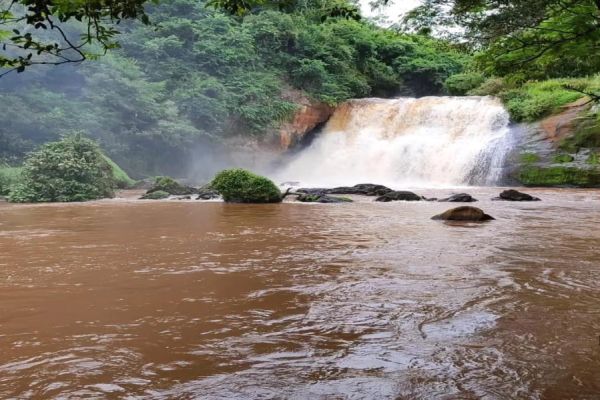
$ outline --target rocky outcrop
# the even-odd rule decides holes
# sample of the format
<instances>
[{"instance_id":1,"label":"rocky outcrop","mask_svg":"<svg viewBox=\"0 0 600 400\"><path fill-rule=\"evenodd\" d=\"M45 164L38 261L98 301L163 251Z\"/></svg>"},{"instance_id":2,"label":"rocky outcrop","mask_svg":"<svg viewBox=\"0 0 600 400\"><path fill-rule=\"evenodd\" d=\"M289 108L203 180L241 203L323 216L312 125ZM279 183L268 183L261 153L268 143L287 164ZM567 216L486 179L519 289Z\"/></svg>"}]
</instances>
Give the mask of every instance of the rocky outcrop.
<instances>
[{"instance_id":1,"label":"rocky outcrop","mask_svg":"<svg viewBox=\"0 0 600 400\"><path fill-rule=\"evenodd\" d=\"M316 194L301 194L297 197L297 201L303 202L320 203L339 203L352 202L352 200L347 198L334 196L330 196L322 193Z\"/></svg>"},{"instance_id":2,"label":"rocky outcrop","mask_svg":"<svg viewBox=\"0 0 600 400\"><path fill-rule=\"evenodd\" d=\"M326 122L333 113L334 108L324 103L315 101L310 99L300 91L289 89L284 94L283 98L298 105L298 107L291 120L282 124L279 129L279 142L281 150L286 150L292 148L295 144L300 143L305 135L320 125Z\"/></svg>"},{"instance_id":3,"label":"rocky outcrop","mask_svg":"<svg viewBox=\"0 0 600 400\"><path fill-rule=\"evenodd\" d=\"M586 96L580 99L563 107L563 111L557 114L552 115L540 121L540 125L548 140L557 145L565 138L573 134L576 126L575 122L582 112L589 108L589 100Z\"/></svg>"},{"instance_id":4,"label":"rocky outcrop","mask_svg":"<svg viewBox=\"0 0 600 400\"><path fill-rule=\"evenodd\" d=\"M403 201L419 201L424 200L424 198L412 192L408 191L392 191L377 198L375 201L380 202Z\"/></svg>"},{"instance_id":5,"label":"rocky outcrop","mask_svg":"<svg viewBox=\"0 0 600 400\"><path fill-rule=\"evenodd\" d=\"M466 193L460 193L458 194L454 194L448 197L449 198L440 199L439 202L474 202L479 201L470 195Z\"/></svg>"},{"instance_id":6,"label":"rocky outcrop","mask_svg":"<svg viewBox=\"0 0 600 400\"><path fill-rule=\"evenodd\" d=\"M475 207L467 206L463 206L448 210L441 214L432 217L433 220L458 221L485 222L484 221L494 220L493 217L485 213L480 209Z\"/></svg>"},{"instance_id":7,"label":"rocky outcrop","mask_svg":"<svg viewBox=\"0 0 600 400\"><path fill-rule=\"evenodd\" d=\"M513 189L503 191L498 197L493 199L493 200L516 201L540 201L540 199L536 197L530 195Z\"/></svg>"}]
</instances>

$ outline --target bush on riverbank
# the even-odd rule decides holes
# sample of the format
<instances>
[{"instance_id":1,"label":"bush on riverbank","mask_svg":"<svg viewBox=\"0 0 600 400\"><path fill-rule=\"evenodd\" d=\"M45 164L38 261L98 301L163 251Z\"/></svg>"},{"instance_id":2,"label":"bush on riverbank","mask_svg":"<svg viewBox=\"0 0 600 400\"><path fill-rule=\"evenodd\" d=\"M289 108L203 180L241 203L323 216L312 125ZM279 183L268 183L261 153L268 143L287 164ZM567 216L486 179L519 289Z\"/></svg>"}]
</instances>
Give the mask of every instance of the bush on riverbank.
<instances>
[{"instance_id":1,"label":"bush on riverbank","mask_svg":"<svg viewBox=\"0 0 600 400\"><path fill-rule=\"evenodd\" d=\"M282 194L275 184L270 180L264 177L256 175L243 169L229 169L222 171L216 175L211 184L211 187L218 191L226 202L245 203L276 203L282 201Z\"/></svg>"},{"instance_id":2,"label":"bush on riverbank","mask_svg":"<svg viewBox=\"0 0 600 400\"><path fill-rule=\"evenodd\" d=\"M13 187L8 199L13 202L60 202L83 201L109 197L113 197L116 184L111 166L96 143L79 135L74 135L56 142L47 143L37 151L30 154L24 164L20 182Z\"/></svg>"}]
</instances>

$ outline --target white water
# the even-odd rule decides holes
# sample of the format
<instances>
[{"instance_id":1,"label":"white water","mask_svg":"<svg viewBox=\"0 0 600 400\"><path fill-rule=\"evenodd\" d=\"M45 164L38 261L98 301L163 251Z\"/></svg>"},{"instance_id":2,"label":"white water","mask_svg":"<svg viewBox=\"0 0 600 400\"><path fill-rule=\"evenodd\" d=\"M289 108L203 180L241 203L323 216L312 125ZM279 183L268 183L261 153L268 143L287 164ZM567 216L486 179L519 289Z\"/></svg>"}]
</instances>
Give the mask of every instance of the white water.
<instances>
[{"instance_id":1,"label":"white water","mask_svg":"<svg viewBox=\"0 0 600 400\"><path fill-rule=\"evenodd\" d=\"M277 174L276 179L298 181L305 185L327 186L334 185L349 185L366 182L405 187L460 186L471 184L495 184L500 177L502 164L511 146L509 117L499 100L491 97L424 97L426 98L371 99L351 100L339 106L322 133L315 139L311 145L292 158Z\"/></svg>"}]
</instances>

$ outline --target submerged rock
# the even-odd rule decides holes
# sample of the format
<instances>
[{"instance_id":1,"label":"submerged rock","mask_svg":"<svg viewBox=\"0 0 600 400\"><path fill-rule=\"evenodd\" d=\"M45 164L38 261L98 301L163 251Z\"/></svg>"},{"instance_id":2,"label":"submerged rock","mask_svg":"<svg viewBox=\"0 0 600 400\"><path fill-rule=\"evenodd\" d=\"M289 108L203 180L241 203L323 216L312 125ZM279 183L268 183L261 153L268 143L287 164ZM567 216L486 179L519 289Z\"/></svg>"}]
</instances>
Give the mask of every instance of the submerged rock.
<instances>
[{"instance_id":1,"label":"submerged rock","mask_svg":"<svg viewBox=\"0 0 600 400\"><path fill-rule=\"evenodd\" d=\"M157 191L149 192L140 197L140 199L147 200L156 200L169 198L170 194L164 191L158 190Z\"/></svg>"},{"instance_id":2,"label":"submerged rock","mask_svg":"<svg viewBox=\"0 0 600 400\"><path fill-rule=\"evenodd\" d=\"M461 221L470 221L479 222L493 220L495 219L491 216L486 214L480 209L475 207L467 206L462 206L448 210L441 214L432 217L433 220Z\"/></svg>"},{"instance_id":3,"label":"submerged rock","mask_svg":"<svg viewBox=\"0 0 600 400\"><path fill-rule=\"evenodd\" d=\"M516 201L540 201L540 199L532 196L528 194L512 189L506 190L500 193L499 197L493 199L493 200Z\"/></svg>"},{"instance_id":4,"label":"submerged rock","mask_svg":"<svg viewBox=\"0 0 600 400\"><path fill-rule=\"evenodd\" d=\"M440 199L439 202L474 202L479 201L470 195L466 193L460 193L458 194L454 194L448 197L449 198Z\"/></svg>"},{"instance_id":5,"label":"submerged rock","mask_svg":"<svg viewBox=\"0 0 600 400\"><path fill-rule=\"evenodd\" d=\"M352 200L344 197L331 196L320 193L315 194L301 194L297 197L297 201L304 202L330 203L336 203L353 202Z\"/></svg>"},{"instance_id":6,"label":"submerged rock","mask_svg":"<svg viewBox=\"0 0 600 400\"><path fill-rule=\"evenodd\" d=\"M408 191L391 191L377 198L375 201L380 202L403 201L420 201L424 198L412 192Z\"/></svg>"}]
</instances>

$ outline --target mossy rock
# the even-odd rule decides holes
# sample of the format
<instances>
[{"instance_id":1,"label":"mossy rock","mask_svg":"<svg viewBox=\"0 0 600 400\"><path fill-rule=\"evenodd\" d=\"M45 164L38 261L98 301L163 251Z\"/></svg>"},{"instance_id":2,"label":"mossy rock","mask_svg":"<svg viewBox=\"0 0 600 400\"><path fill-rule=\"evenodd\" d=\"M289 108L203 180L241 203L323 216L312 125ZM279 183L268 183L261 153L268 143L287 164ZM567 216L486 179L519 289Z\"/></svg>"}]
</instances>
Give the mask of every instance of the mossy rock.
<instances>
[{"instance_id":1,"label":"mossy rock","mask_svg":"<svg viewBox=\"0 0 600 400\"><path fill-rule=\"evenodd\" d=\"M156 191L147 193L143 195L140 199L149 200L156 200L165 199L169 197L171 195L167 192L159 190Z\"/></svg>"},{"instance_id":2,"label":"mossy rock","mask_svg":"<svg viewBox=\"0 0 600 400\"><path fill-rule=\"evenodd\" d=\"M561 163L559 164L565 163L569 163L574 161L575 159L572 155L563 153L564 154L558 154L554 156L553 161L556 163Z\"/></svg>"},{"instance_id":3,"label":"mossy rock","mask_svg":"<svg viewBox=\"0 0 600 400\"><path fill-rule=\"evenodd\" d=\"M587 169L581 168L561 166L550 166L546 167L536 166L524 166L519 172L517 178L523 185L528 186L548 187L559 186L590 187L600 187L600 169L592 168Z\"/></svg>"},{"instance_id":4,"label":"mossy rock","mask_svg":"<svg viewBox=\"0 0 600 400\"><path fill-rule=\"evenodd\" d=\"M239 203L277 203L282 201L282 194L276 185L271 180L243 169L228 169L217 174L211 183L211 187L219 192L226 202Z\"/></svg>"},{"instance_id":5,"label":"mossy rock","mask_svg":"<svg viewBox=\"0 0 600 400\"><path fill-rule=\"evenodd\" d=\"M595 116L588 116L583 118L578 122L573 135L566 137L560 144L561 149L568 152L574 153L583 148L600 148L600 123Z\"/></svg>"},{"instance_id":6,"label":"mossy rock","mask_svg":"<svg viewBox=\"0 0 600 400\"><path fill-rule=\"evenodd\" d=\"M344 203L353 202L353 200L347 197L339 196L331 196L324 194L302 194L297 197L297 200L301 202L314 203Z\"/></svg>"},{"instance_id":7,"label":"mossy rock","mask_svg":"<svg viewBox=\"0 0 600 400\"><path fill-rule=\"evenodd\" d=\"M540 161L540 157L538 154L529 152L525 152L520 155L521 161L522 162L526 164L532 164L537 162Z\"/></svg>"},{"instance_id":8,"label":"mossy rock","mask_svg":"<svg viewBox=\"0 0 600 400\"><path fill-rule=\"evenodd\" d=\"M153 185L146 193L149 194L154 192L161 191L166 192L171 195L189 195L197 193L197 190L191 187L183 185L178 182L171 177L163 176L155 177L155 181Z\"/></svg>"}]
</instances>

